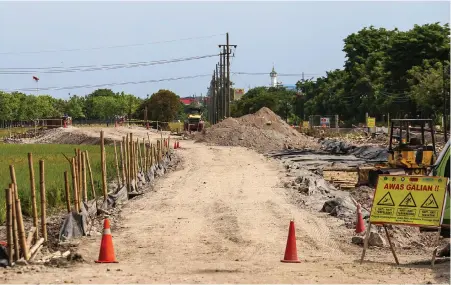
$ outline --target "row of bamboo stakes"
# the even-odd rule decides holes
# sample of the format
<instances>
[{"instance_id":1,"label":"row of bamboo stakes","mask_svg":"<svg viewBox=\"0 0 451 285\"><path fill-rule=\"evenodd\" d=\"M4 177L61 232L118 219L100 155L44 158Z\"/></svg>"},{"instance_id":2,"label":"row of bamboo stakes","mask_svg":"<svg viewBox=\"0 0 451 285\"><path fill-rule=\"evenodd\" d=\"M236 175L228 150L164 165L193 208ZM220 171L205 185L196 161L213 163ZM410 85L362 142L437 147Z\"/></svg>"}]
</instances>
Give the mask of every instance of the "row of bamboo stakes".
<instances>
[{"instance_id":1,"label":"row of bamboo stakes","mask_svg":"<svg viewBox=\"0 0 451 285\"><path fill-rule=\"evenodd\" d=\"M27 261L34 258L47 240L46 215L45 165L43 160L39 160L39 184L41 208L41 238L39 238L38 223L38 214L36 200L35 178L32 153L28 153L32 209L33 226L26 237L14 166L10 165L11 182L6 190L6 217L8 253L9 263L11 265L22 257ZM170 139L161 137L155 144L151 143L149 135L147 145L143 137L142 142L138 138L134 141L132 132L121 139L119 153L120 161L117 152L116 141L114 141L114 150L117 187L121 188L126 186L128 194L132 192L132 187L136 190L139 172L148 172L153 165L162 162L164 156L170 152ZM72 184L71 190L68 172L64 172L65 195L67 212L72 212L72 202L74 211L79 214L83 202L88 202L88 187L87 176L88 172L92 198L96 200L96 194L88 150L75 149L75 156L68 160L70 164ZM100 135L101 145L102 190L104 202L107 198L107 182L106 159L104 140L104 134L102 130ZM71 202L71 192L74 200ZM31 246L34 239L35 245Z\"/></svg>"},{"instance_id":2,"label":"row of bamboo stakes","mask_svg":"<svg viewBox=\"0 0 451 285\"><path fill-rule=\"evenodd\" d=\"M46 199L45 176L45 165L44 160L39 160L39 184L41 208L41 238L39 238L38 223L38 215L36 197L35 180L33 164L33 158L32 153L28 153L28 158L30 177L32 208L33 226L26 237L18 189L14 165L10 165L10 174L11 182L5 190L6 200L6 216L8 260L10 265L22 257L26 260L32 259L39 252L42 247L44 242L47 242L46 213ZM34 239L35 245L31 246Z\"/></svg>"}]
</instances>

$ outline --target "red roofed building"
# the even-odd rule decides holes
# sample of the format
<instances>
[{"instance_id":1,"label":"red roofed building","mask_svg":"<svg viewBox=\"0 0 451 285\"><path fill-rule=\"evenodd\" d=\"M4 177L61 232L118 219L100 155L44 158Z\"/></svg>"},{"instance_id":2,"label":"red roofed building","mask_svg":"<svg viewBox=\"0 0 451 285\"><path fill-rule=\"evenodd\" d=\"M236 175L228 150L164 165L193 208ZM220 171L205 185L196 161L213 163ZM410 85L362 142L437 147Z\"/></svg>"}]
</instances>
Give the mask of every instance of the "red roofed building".
<instances>
[{"instance_id":1,"label":"red roofed building","mask_svg":"<svg viewBox=\"0 0 451 285\"><path fill-rule=\"evenodd\" d=\"M193 103L194 101L195 103L195 99L191 97L187 97L189 98L180 98L180 102L184 104L185 105L189 105Z\"/></svg>"}]
</instances>

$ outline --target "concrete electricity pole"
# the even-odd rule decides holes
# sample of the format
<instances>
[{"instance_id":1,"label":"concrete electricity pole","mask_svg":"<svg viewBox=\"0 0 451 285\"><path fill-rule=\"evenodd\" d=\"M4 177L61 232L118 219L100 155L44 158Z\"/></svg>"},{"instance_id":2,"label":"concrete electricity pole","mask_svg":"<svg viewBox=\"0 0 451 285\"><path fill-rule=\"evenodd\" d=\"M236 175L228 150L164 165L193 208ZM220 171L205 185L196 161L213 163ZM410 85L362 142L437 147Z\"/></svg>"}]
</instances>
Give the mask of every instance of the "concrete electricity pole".
<instances>
[{"instance_id":1,"label":"concrete electricity pole","mask_svg":"<svg viewBox=\"0 0 451 285\"><path fill-rule=\"evenodd\" d=\"M225 72L226 74L225 78L224 85L223 84L225 90L224 95L225 108L224 109L224 116L229 117L230 117L230 105L231 101L230 84L230 61L231 47L235 48L238 46L236 45L231 45L229 41L229 33L226 33L226 45L219 45L219 47L224 47L225 49L223 53L225 54L225 59L224 64L226 69Z\"/></svg>"}]
</instances>

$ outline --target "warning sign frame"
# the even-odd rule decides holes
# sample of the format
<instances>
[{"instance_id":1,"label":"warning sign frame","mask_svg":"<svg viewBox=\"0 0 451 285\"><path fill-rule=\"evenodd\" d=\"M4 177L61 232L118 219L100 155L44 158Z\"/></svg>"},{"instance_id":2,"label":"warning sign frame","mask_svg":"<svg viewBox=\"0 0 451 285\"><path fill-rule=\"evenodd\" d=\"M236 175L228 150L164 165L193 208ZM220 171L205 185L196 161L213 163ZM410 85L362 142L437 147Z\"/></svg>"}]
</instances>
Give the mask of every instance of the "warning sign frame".
<instances>
[{"instance_id":1,"label":"warning sign frame","mask_svg":"<svg viewBox=\"0 0 451 285\"><path fill-rule=\"evenodd\" d=\"M421 185L419 190L415 188L407 189L401 188L400 184L393 183L388 188L385 194L379 198L377 194L380 179L377 181L370 213L369 225L365 236L363 249L360 261L362 265L368 245L368 242L372 225L376 225L383 226L393 256L397 265L400 264L397 256L386 225L389 224L395 224L409 226L425 227L438 229L437 243L438 245L440 234L440 230L443 220L446 201L448 193L447 189L450 182L447 177L421 176L409 176L387 175L382 175L378 177L384 177L387 181L394 182L399 178L403 182L407 179L413 182L412 178L418 180L422 178L427 179L430 181L436 179L440 182L440 179L444 179L443 195L440 206L436 198L433 194L439 192L439 185L430 189L428 185L425 190ZM372 221L371 216L374 212L379 215L392 216L396 213L397 216L414 217L421 217L429 220L433 218L439 221L437 225L425 225L420 223L398 222L390 220L386 221ZM416 203L414 195L410 194L414 191L422 191L432 192L420 203ZM399 203L394 200L390 191L409 191ZM434 266L437 247L433 253L431 265ZM386 196L391 200L391 204L387 204ZM434 202L436 207L424 207L430 205ZM431 196L433 201L426 205L426 202L430 201ZM412 201L415 206L409 205Z\"/></svg>"},{"instance_id":2,"label":"warning sign frame","mask_svg":"<svg viewBox=\"0 0 451 285\"><path fill-rule=\"evenodd\" d=\"M370 222L376 225L391 224L411 226L436 228L440 227L442 222L446 199L446 187L449 181L447 177L421 176L411 176L407 175L403 176L397 175L380 175L375 187L374 198L370 211ZM411 182L417 184L420 179L425 178L430 181L435 180L443 180L444 187L429 194L427 198L420 198L424 200L416 201L419 199L415 197L415 189L388 189L381 199L378 195L380 191L379 182L386 177L387 182L388 181L393 184L396 181L410 181L412 178L417 181ZM394 208L392 218L385 214L386 218L375 218L371 218L375 212L375 208L392 207ZM395 206L383 205L379 205L379 204L385 196L389 195ZM433 199L438 208L422 207L430 198L428 198L433 194ZM395 201L392 195L395 191L404 193L402 200ZM431 212L427 212L423 210L436 210L438 214L433 216ZM416 209L415 214L415 218L412 216L414 211L409 211L406 209ZM428 221L421 222L423 218ZM398 211L401 207L405 210ZM441 201L441 206L437 201ZM426 215L422 215L425 213L429 213ZM430 221L434 218L434 222ZM401 217L398 219L395 217ZM387 209L385 212L388 213ZM426 218L427 216L431 218Z\"/></svg>"}]
</instances>

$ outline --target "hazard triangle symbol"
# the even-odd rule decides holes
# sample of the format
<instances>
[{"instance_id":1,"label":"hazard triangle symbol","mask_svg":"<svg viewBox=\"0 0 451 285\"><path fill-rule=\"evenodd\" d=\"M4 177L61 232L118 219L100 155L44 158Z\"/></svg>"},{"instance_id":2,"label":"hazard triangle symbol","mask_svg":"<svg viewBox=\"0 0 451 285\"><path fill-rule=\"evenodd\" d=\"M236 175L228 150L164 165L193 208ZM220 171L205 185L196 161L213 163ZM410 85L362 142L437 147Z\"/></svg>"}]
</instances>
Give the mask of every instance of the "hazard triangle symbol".
<instances>
[{"instance_id":1,"label":"hazard triangle symbol","mask_svg":"<svg viewBox=\"0 0 451 285\"><path fill-rule=\"evenodd\" d=\"M377 205L384 206L395 206L394 202L390 193L391 192L387 192L380 200L377 204Z\"/></svg>"},{"instance_id":2,"label":"hazard triangle symbol","mask_svg":"<svg viewBox=\"0 0 451 285\"><path fill-rule=\"evenodd\" d=\"M428 197L421 206L421 208L434 208L436 209L440 207L438 205L433 194L430 194Z\"/></svg>"},{"instance_id":3,"label":"hazard triangle symbol","mask_svg":"<svg viewBox=\"0 0 451 285\"><path fill-rule=\"evenodd\" d=\"M411 193L409 193L401 202L399 205L399 206L408 207L416 207L416 204L413 197Z\"/></svg>"}]
</instances>

